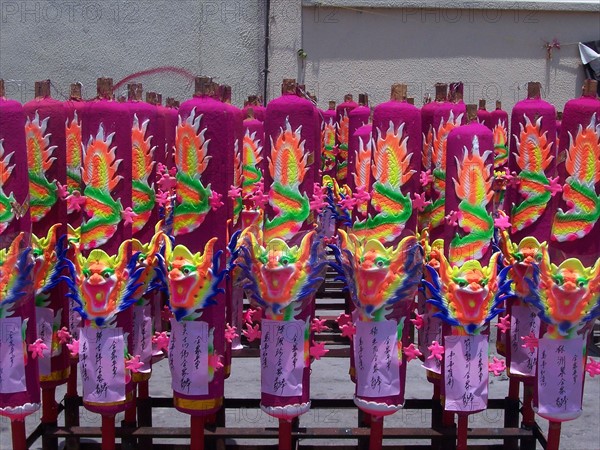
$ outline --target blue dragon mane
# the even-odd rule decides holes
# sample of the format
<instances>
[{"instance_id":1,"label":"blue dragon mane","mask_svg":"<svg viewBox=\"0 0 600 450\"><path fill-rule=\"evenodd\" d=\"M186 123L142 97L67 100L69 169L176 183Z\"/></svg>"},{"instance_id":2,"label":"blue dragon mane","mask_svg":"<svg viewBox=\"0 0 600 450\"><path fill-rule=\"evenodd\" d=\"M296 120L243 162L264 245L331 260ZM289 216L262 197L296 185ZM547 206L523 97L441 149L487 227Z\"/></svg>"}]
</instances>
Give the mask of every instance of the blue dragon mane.
<instances>
[{"instance_id":1,"label":"blue dragon mane","mask_svg":"<svg viewBox=\"0 0 600 450\"><path fill-rule=\"evenodd\" d=\"M13 305L21 299L29 294L31 289L27 288L33 284L31 276L34 264L32 260L29 256L31 249L26 247L21 253L17 261L16 270L18 275L14 285L12 287L8 292L6 297L0 300L0 305L3 309L10 305Z\"/></svg>"}]
</instances>

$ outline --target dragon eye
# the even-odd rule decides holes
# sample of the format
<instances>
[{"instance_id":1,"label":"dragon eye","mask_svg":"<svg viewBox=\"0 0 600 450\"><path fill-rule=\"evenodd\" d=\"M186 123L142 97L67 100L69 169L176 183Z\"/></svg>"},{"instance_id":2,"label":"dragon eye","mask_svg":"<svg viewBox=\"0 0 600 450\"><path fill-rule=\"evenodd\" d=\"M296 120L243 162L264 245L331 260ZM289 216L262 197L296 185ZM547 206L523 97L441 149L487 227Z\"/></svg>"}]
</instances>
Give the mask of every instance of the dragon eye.
<instances>
[{"instance_id":1,"label":"dragon eye","mask_svg":"<svg viewBox=\"0 0 600 450\"><path fill-rule=\"evenodd\" d=\"M579 288L583 288L587 286L588 282L586 280L580 279L577 281L577 285Z\"/></svg>"},{"instance_id":2,"label":"dragon eye","mask_svg":"<svg viewBox=\"0 0 600 450\"><path fill-rule=\"evenodd\" d=\"M539 254L536 254L535 258L536 262L540 262L542 261L542 257L543 257L541 253L537 253Z\"/></svg>"},{"instance_id":3,"label":"dragon eye","mask_svg":"<svg viewBox=\"0 0 600 450\"><path fill-rule=\"evenodd\" d=\"M183 275L188 275L190 273L190 269L186 268L185 268L181 271L185 274Z\"/></svg>"},{"instance_id":4,"label":"dragon eye","mask_svg":"<svg viewBox=\"0 0 600 450\"><path fill-rule=\"evenodd\" d=\"M111 275L111 273L107 271L104 271L102 274L102 275L105 279L109 279Z\"/></svg>"},{"instance_id":5,"label":"dragon eye","mask_svg":"<svg viewBox=\"0 0 600 450\"><path fill-rule=\"evenodd\" d=\"M458 286L462 288L462 287L466 287L468 283L464 280L458 280L457 285L458 283Z\"/></svg>"},{"instance_id":6,"label":"dragon eye","mask_svg":"<svg viewBox=\"0 0 600 450\"><path fill-rule=\"evenodd\" d=\"M384 267L384 262L380 260L376 262L376 265L381 268L382 267Z\"/></svg>"},{"instance_id":7,"label":"dragon eye","mask_svg":"<svg viewBox=\"0 0 600 450\"><path fill-rule=\"evenodd\" d=\"M553 279L556 285L560 286L564 283L564 279L561 275L557 275L553 277Z\"/></svg>"},{"instance_id":8,"label":"dragon eye","mask_svg":"<svg viewBox=\"0 0 600 450\"><path fill-rule=\"evenodd\" d=\"M281 265L286 266L289 264L289 259L286 257L284 257L279 260L279 261Z\"/></svg>"},{"instance_id":9,"label":"dragon eye","mask_svg":"<svg viewBox=\"0 0 600 450\"><path fill-rule=\"evenodd\" d=\"M522 254L520 253L516 253L515 256L516 261L519 262L523 262L524 258Z\"/></svg>"},{"instance_id":10,"label":"dragon eye","mask_svg":"<svg viewBox=\"0 0 600 450\"><path fill-rule=\"evenodd\" d=\"M84 269L83 272L83 274L85 278L89 278L90 276L90 271L88 269Z\"/></svg>"},{"instance_id":11,"label":"dragon eye","mask_svg":"<svg viewBox=\"0 0 600 450\"><path fill-rule=\"evenodd\" d=\"M33 253L33 257L36 258L40 257L42 254L39 250L35 250L31 253Z\"/></svg>"}]
</instances>

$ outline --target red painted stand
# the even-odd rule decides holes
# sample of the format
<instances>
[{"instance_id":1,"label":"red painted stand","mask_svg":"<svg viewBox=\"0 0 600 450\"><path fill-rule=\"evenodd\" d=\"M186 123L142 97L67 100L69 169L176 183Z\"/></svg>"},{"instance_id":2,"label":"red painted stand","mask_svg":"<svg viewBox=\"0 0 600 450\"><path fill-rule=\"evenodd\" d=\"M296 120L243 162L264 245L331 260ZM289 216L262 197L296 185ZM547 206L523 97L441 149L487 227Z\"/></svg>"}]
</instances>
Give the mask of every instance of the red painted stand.
<instances>
[{"instance_id":1,"label":"red painted stand","mask_svg":"<svg viewBox=\"0 0 600 450\"><path fill-rule=\"evenodd\" d=\"M191 433L190 450L204 450L205 444L205 428L204 430L205 422L205 418L201 416L191 416Z\"/></svg>"},{"instance_id":2,"label":"red painted stand","mask_svg":"<svg viewBox=\"0 0 600 450\"><path fill-rule=\"evenodd\" d=\"M116 446L115 423L115 416L102 416L102 441L101 450L115 450Z\"/></svg>"},{"instance_id":3,"label":"red painted stand","mask_svg":"<svg viewBox=\"0 0 600 450\"><path fill-rule=\"evenodd\" d=\"M289 420L279 419L279 450L292 450L292 422Z\"/></svg>"},{"instance_id":4,"label":"red painted stand","mask_svg":"<svg viewBox=\"0 0 600 450\"><path fill-rule=\"evenodd\" d=\"M468 414L458 414L458 418L457 441L457 450L467 450L468 432Z\"/></svg>"},{"instance_id":5,"label":"red painted stand","mask_svg":"<svg viewBox=\"0 0 600 450\"><path fill-rule=\"evenodd\" d=\"M561 422L556 422L550 421L549 426L548 437L546 450L559 450L560 444L561 426Z\"/></svg>"},{"instance_id":6,"label":"red painted stand","mask_svg":"<svg viewBox=\"0 0 600 450\"><path fill-rule=\"evenodd\" d=\"M24 419L22 420L11 420L11 430L12 438L13 450L27 450L26 440L26 436L25 423Z\"/></svg>"},{"instance_id":7,"label":"red painted stand","mask_svg":"<svg viewBox=\"0 0 600 450\"><path fill-rule=\"evenodd\" d=\"M383 431L384 417L379 417L371 416L371 426L369 450L382 450Z\"/></svg>"},{"instance_id":8,"label":"red painted stand","mask_svg":"<svg viewBox=\"0 0 600 450\"><path fill-rule=\"evenodd\" d=\"M56 426L58 419L58 405L55 399L55 387L46 387L41 389L42 397L42 412L41 423L46 426ZM43 442L42 446L44 450L53 450L58 449L58 440L50 436L43 436L42 440Z\"/></svg>"}]
</instances>

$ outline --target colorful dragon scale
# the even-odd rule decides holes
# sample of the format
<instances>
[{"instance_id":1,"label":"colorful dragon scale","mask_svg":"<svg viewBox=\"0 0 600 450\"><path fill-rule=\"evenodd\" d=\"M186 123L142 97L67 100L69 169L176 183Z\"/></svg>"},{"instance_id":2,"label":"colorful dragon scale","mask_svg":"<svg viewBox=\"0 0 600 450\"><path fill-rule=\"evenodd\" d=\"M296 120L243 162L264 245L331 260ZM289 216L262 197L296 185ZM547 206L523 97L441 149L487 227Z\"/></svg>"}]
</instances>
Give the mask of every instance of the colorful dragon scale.
<instances>
[{"instance_id":1,"label":"colorful dragon scale","mask_svg":"<svg viewBox=\"0 0 600 450\"><path fill-rule=\"evenodd\" d=\"M134 294L134 297L141 301L144 296L151 290L157 288L159 283L154 281L160 276L156 274L158 265L157 256L160 251L165 236L161 230L162 223L160 221L156 226L155 233L152 239L149 243L143 243L136 239L131 239L131 249L133 254L138 254L137 264L136 269L143 268L139 279L140 285Z\"/></svg>"},{"instance_id":2,"label":"colorful dragon scale","mask_svg":"<svg viewBox=\"0 0 600 450\"><path fill-rule=\"evenodd\" d=\"M304 151L304 141L301 141L301 125L293 131L289 122L289 118L286 118L285 127L281 129L275 143L271 137L271 155L268 159L269 165L269 172L273 181L269 191L269 202L277 214L272 220L267 218L265 225L265 239L268 241L276 237L286 240L292 239L301 229L304 222L310 215L309 199L305 194L301 193L299 188L307 171L307 162L309 154Z\"/></svg>"},{"instance_id":3,"label":"colorful dragon scale","mask_svg":"<svg viewBox=\"0 0 600 450\"><path fill-rule=\"evenodd\" d=\"M53 164L56 159L52 155L57 146L50 146L50 134L46 134L49 116L40 122L39 114L36 110L33 120L28 116L25 126L29 175L30 208L31 218L32 222L39 222L47 214L58 199L56 184L48 180L46 174Z\"/></svg>"},{"instance_id":4,"label":"colorful dragon scale","mask_svg":"<svg viewBox=\"0 0 600 450\"><path fill-rule=\"evenodd\" d=\"M208 145L211 139L205 139L206 128L200 130L200 124L203 114L196 116L196 111L194 107L185 121L180 116L176 132L175 159L177 170L177 196L179 201L174 210L174 236L188 233L198 228L204 221L206 216L211 209L209 199L212 193L210 185L204 186L201 177L206 169L211 158L208 154Z\"/></svg>"},{"instance_id":5,"label":"colorful dragon scale","mask_svg":"<svg viewBox=\"0 0 600 450\"><path fill-rule=\"evenodd\" d=\"M0 249L0 318L10 317L13 313L14 308L17 302L27 296L31 291L31 273L33 269L33 263L30 256L30 249L21 249L20 246L26 234L21 232L12 242L8 248L4 249Z\"/></svg>"},{"instance_id":6,"label":"colorful dragon scale","mask_svg":"<svg viewBox=\"0 0 600 450\"><path fill-rule=\"evenodd\" d=\"M141 125L136 113L134 115L132 130L132 207L133 211L136 215L133 220L132 231L134 234L140 231L147 224L155 205L155 193L154 186L149 184L148 178L155 163L153 158L156 146L151 147L152 136L145 137L150 120L146 119Z\"/></svg>"},{"instance_id":7,"label":"colorful dragon scale","mask_svg":"<svg viewBox=\"0 0 600 450\"><path fill-rule=\"evenodd\" d=\"M452 110L447 120L442 119L437 129L433 128L433 138L431 160L433 180L433 202L425 208L424 214L427 218L430 228L436 228L444 224L445 212L445 201L446 167L447 137L451 130L461 125L463 114L461 113L455 118Z\"/></svg>"},{"instance_id":8,"label":"colorful dragon scale","mask_svg":"<svg viewBox=\"0 0 600 450\"><path fill-rule=\"evenodd\" d=\"M359 147L356 153L355 173L353 174L356 188L362 187L366 193L368 192L371 184L371 160L372 156L373 140L369 138L365 145L362 137L358 139ZM357 208L358 213L364 216L367 214L368 204L367 202L359 204Z\"/></svg>"},{"instance_id":9,"label":"colorful dragon scale","mask_svg":"<svg viewBox=\"0 0 600 450\"><path fill-rule=\"evenodd\" d=\"M517 144L518 152L516 158L519 169L519 194L525 199L520 203L514 205L511 212L512 232L520 231L537 221L544 211L551 197L551 192L545 188L551 184L545 173L545 171L555 157L549 153L553 144L547 140L547 132L541 133L541 116L533 123L525 115L525 125L520 124L520 136L514 136Z\"/></svg>"},{"instance_id":10,"label":"colorful dragon scale","mask_svg":"<svg viewBox=\"0 0 600 450\"><path fill-rule=\"evenodd\" d=\"M383 242L391 242L398 238L404 229L406 223L413 213L411 197L402 193L401 187L407 183L416 171L410 169L410 162L412 155L408 153L407 144L409 137L403 135L404 123L395 128L391 120L386 134L378 129L378 137L373 150L373 159L371 170L374 182L371 197L371 203L378 212L374 217L369 216L366 220L354 222L354 231L357 236L378 239Z\"/></svg>"},{"instance_id":11,"label":"colorful dragon scale","mask_svg":"<svg viewBox=\"0 0 600 450\"><path fill-rule=\"evenodd\" d=\"M243 140L242 153L242 197L246 197L252 194L256 185L262 180L262 172L258 166L263 159L262 154L263 148L259 139L256 138L256 132L251 133L247 129Z\"/></svg>"},{"instance_id":12,"label":"colorful dragon scale","mask_svg":"<svg viewBox=\"0 0 600 450\"><path fill-rule=\"evenodd\" d=\"M535 306L539 311L538 316L549 325L548 334L554 338L563 337L571 338L583 324L600 316L600 258L593 267L586 268L578 259L573 258L565 260L558 266L551 263L546 243L541 245L543 257L539 267L539 279L537 272L535 277L527 278L525 282L529 283L531 295L524 299ZM535 288L539 281L539 289Z\"/></svg>"},{"instance_id":13,"label":"colorful dragon scale","mask_svg":"<svg viewBox=\"0 0 600 450\"><path fill-rule=\"evenodd\" d=\"M237 265L241 270L244 288L252 301L264 308L267 318L278 320L294 320L297 312L301 311L304 303L309 301L323 280L326 265L325 250L322 241L315 231L311 231L305 234L299 246L289 247L284 240L277 238L267 241L264 246L259 243L263 236L256 236L253 232L245 230L241 239L240 254Z\"/></svg>"},{"instance_id":14,"label":"colorful dragon scale","mask_svg":"<svg viewBox=\"0 0 600 450\"><path fill-rule=\"evenodd\" d=\"M76 191L80 191L82 187L81 171L82 163L82 138L81 123L78 117L77 110L74 113L73 119L66 121L66 150L67 172L67 187L70 194Z\"/></svg>"},{"instance_id":15,"label":"colorful dragon scale","mask_svg":"<svg viewBox=\"0 0 600 450\"><path fill-rule=\"evenodd\" d=\"M104 244L114 235L121 220L121 215L123 207L120 201L113 198L112 193L122 177L117 175L117 170L121 160L116 160L116 147L110 147L114 136L114 132L106 136L104 126L100 124L96 137L91 136L83 151L82 179L85 185L84 193L86 198L86 210L93 212L92 216L83 222L81 226L81 244L84 250L91 250Z\"/></svg>"},{"instance_id":16,"label":"colorful dragon scale","mask_svg":"<svg viewBox=\"0 0 600 450\"><path fill-rule=\"evenodd\" d=\"M492 165L486 165L485 161L492 151L485 151L482 156L480 152L478 138L474 135L470 151L465 145L462 161L455 157L457 168L457 174L458 180L454 179L456 196L461 200L458 206L459 210L458 226L465 232L464 236L456 235L450 243L449 258L454 264L461 265L471 259L478 259L482 258L490 246L494 231L494 222L486 207L494 195L492 188Z\"/></svg>"},{"instance_id":17,"label":"colorful dragon scale","mask_svg":"<svg viewBox=\"0 0 600 450\"><path fill-rule=\"evenodd\" d=\"M66 281L70 291L67 296L73 299L77 306L74 310L79 313L84 320L91 321L95 326L113 328L116 324L116 315L120 312L125 310L136 303L138 299L134 295L141 283L140 278L143 272L143 267L137 267L139 254L128 255L129 241L125 241L120 246L117 255L112 256L99 249L92 250L86 258L81 252L81 246L76 246L73 261L66 261L70 276L63 276L62 280Z\"/></svg>"},{"instance_id":18,"label":"colorful dragon scale","mask_svg":"<svg viewBox=\"0 0 600 450\"><path fill-rule=\"evenodd\" d=\"M16 202L12 192L7 195L3 192L3 187L8 181L14 168L14 164L10 164L14 152L5 155L5 152L3 144L3 139L0 139L0 234L2 234L8 227L14 216L13 204Z\"/></svg>"},{"instance_id":19,"label":"colorful dragon scale","mask_svg":"<svg viewBox=\"0 0 600 450\"><path fill-rule=\"evenodd\" d=\"M338 159L336 179L340 182L344 182L347 178L348 151L349 141L349 119L347 110L344 110L342 116L337 124L337 134L339 143L338 154Z\"/></svg>"},{"instance_id":20,"label":"colorful dragon scale","mask_svg":"<svg viewBox=\"0 0 600 450\"><path fill-rule=\"evenodd\" d=\"M452 266L441 252L439 272L429 265L425 266L432 281L422 280L430 294L430 298L426 301L439 309L434 315L452 326L460 327L467 334L479 334L487 323L502 311L499 307L505 299L512 295L510 288L511 283L507 276L511 267L506 267L498 273L497 266L500 255L497 253L492 256L489 266L483 267L478 260L470 260L459 266Z\"/></svg>"},{"instance_id":21,"label":"colorful dragon scale","mask_svg":"<svg viewBox=\"0 0 600 450\"><path fill-rule=\"evenodd\" d=\"M336 148L335 144L336 136L336 124L331 117L328 122L324 122L321 134L322 147L321 154L321 170L324 172L328 172L334 169L336 165Z\"/></svg>"},{"instance_id":22,"label":"colorful dragon scale","mask_svg":"<svg viewBox=\"0 0 600 450\"><path fill-rule=\"evenodd\" d=\"M556 214L553 226L553 239L560 242L571 241L584 237L592 230L600 217L600 196L597 192L596 185L600 180L600 126L597 122L596 112L591 117L589 125L584 129L580 124L575 138L569 131L570 142L565 163L566 169L569 175L564 186L562 195L569 208L566 212L559 208Z\"/></svg>"},{"instance_id":23,"label":"colorful dragon scale","mask_svg":"<svg viewBox=\"0 0 600 450\"><path fill-rule=\"evenodd\" d=\"M508 146L508 138L507 140L508 133L505 120L498 119L498 123L494 125L493 133L494 149L494 168L497 169L504 167L508 164L509 155Z\"/></svg>"},{"instance_id":24,"label":"colorful dragon scale","mask_svg":"<svg viewBox=\"0 0 600 450\"><path fill-rule=\"evenodd\" d=\"M170 295L169 306L177 321L191 321L201 317L203 309L217 304L217 298L219 294L224 294L224 290L219 287L227 273L226 269L220 270L220 259L222 251L214 252L214 246L219 238L212 238L206 244L203 252L193 253L186 247L178 244L174 249L169 239L165 239L166 247L165 253L167 280Z\"/></svg>"},{"instance_id":25,"label":"colorful dragon scale","mask_svg":"<svg viewBox=\"0 0 600 450\"><path fill-rule=\"evenodd\" d=\"M405 237L396 247L386 247L377 239L367 239L361 238L352 233L348 234L340 229L341 247L333 246L336 263L331 263L347 286L352 300L360 312L361 320L376 321L386 320L392 311L401 311L403 316L407 315L412 309L415 297L421 282L424 255L423 250L416 237L412 236Z\"/></svg>"},{"instance_id":26,"label":"colorful dragon scale","mask_svg":"<svg viewBox=\"0 0 600 450\"><path fill-rule=\"evenodd\" d=\"M61 280L61 276L64 269L67 249L66 241L67 237L62 235L58 240L56 234L57 229L61 227L61 224L54 224L48 231L47 236L39 238L34 234L32 234L32 254L34 261L33 274L33 278L36 306L41 307L47 307L49 303L48 298L50 294L50 290L57 286Z\"/></svg>"}]
</instances>

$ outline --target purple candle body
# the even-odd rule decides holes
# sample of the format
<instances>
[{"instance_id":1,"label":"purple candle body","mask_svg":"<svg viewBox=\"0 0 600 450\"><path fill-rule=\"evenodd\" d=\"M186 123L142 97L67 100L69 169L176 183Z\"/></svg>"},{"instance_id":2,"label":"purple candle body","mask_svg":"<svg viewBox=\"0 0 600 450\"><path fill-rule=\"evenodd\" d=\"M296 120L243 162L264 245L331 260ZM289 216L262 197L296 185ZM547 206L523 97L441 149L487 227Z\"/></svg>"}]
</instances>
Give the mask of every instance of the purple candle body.
<instances>
[{"instance_id":1,"label":"purple candle body","mask_svg":"<svg viewBox=\"0 0 600 450\"><path fill-rule=\"evenodd\" d=\"M575 257L580 259L586 267L594 264L600 253L600 226L599 222L600 210L600 164L598 155L600 146L600 99L593 97L581 97L567 102L564 108L558 152L558 167L559 182L563 187L560 209L555 213L552 235L552 246L560 250L565 258ZM552 261L557 264L561 261Z\"/></svg>"},{"instance_id":2,"label":"purple candle body","mask_svg":"<svg viewBox=\"0 0 600 450\"><path fill-rule=\"evenodd\" d=\"M368 125L371 111L369 107L361 105L349 112L349 132L348 130L349 137L347 163L347 176L346 181L351 190L354 192L355 188L356 160L356 155L359 150L359 137L356 132L364 126ZM367 143L364 139L362 143Z\"/></svg>"},{"instance_id":3,"label":"purple candle body","mask_svg":"<svg viewBox=\"0 0 600 450\"><path fill-rule=\"evenodd\" d=\"M477 119L479 123L485 126L491 130L493 129L493 127L491 117L491 113L484 108L479 108L477 111Z\"/></svg>"},{"instance_id":4,"label":"purple candle body","mask_svg":"<svg viewBox=\"0 0 600 450\"><path fill-rule=\"evenodd\" d=\"M30 203L32 210L32 233L38 238L40 256L36 258L34 281L36 302L38 316L37 320L38 334L46 344L50 343L48 353L40 364L40 378L42 387L54 387L65 382L68 378L69 354L66 344L60 344L55 332L69 324L69 303L66 296L67 290L65 283L61 282L52 287L45 288L47 275L51 268L51 255L57 250L56 245L62 238L62 247L66 246L67 222L67 204L59 192L58 185L67 186L67 172L65 126L67 119L66 111L62 102L50 98L34 99L23 106L28 118L25 128L28 152L30 183ZM52 236L43 249L43 239ZM49 285L55 284L52 280Z\"/></svg>"},{"instance_id":5,"label":"purple candle body","mask_svg":"<svg viewBox=\"0 0 600 450\"><path fill-rule=\"evenodd\" d=\"M31 251L31 225L30 212L27 204L29 195L27 154L24 128L26 121L25 113L20 103L0 97L0 165L2 172L0 179L0 209L3 220L0 224L0 250L6 250L9 254L1 262L0 269L3 278L0 288L5 289L6 271L14 271L16 262L13 258L19 257L26 251ZM0 395L0 415L21 420L26 416L38 410L40 406L40 384L37 358L33 358L29 346L37 340L35 313L35 306L32 289L25 289L25 295L20 296L12 307L2 305L5 316L10 307L14 322L27 323L24 339L21 347L14 350L23 358L24 366L18 361L7 359L3 369L7 371L14 370L19 372L19 383L4 389ZM3 339L9 329L17 336L20 344L21 331L16 323L12 323L4 330ZM22 282L29 286L33 280L31 275L23 275ZM17 207L17 213L10 207L11 203ZM8 263L12 267L3 267ZM14 244L13 251L9 248Z\"/></svg>"},{"instance_id":6,"label":"purple candle body","mask_svg":"<svg viewBox=\"0 0 600 450\"><path fill-rule=\"evenodd\" d=\"M491 128L494 134L494 170L500 170L506 168L508 161L508 151L510 139L508 135L509 125L509 120L508 113L500 108L495 108L490 114Z\"/></svg>"},{"instance_id":7,"label":"purple candle body","mask_svg":"<svg viewBox=\"0 0 600 450\"><path fill-rule=\"evenodd\" d=\"M337 163L336 159L337 147L336 143L337 135L336 109L320 110L321 134L321 139L322 143L321 152L321 167L320 167L322 176L328 175L336 180Z\"/></svg>"},{"instance_id":8,"label":"purple candle body","mask_svg":"<svg viewBox=\"0 0 600 450\"><path fill-rule=\"evenodd\" d=\"M347 182L348 172L347 164L349 143L349 113L359 105L355 102L351 100L349 101L344 101L336 107L337 133L337 138L336 142L338 147L337 160L337 171L336 175L338 183L342 185Z\"/></svg>"},{"instance_id":9,"label":"purple candle body","mask_svg":"<svg viewBox=\"0 0 600 450\"><path fill-rule=\"evenodd\" d=\"M519 243L525 236L533 236L541 242L549 241L556 202L551 192L551 177L556 177L556 154L555 141L556 133L555 108L549 103L540 99L525 99L516 104L511 113L511 139L509 163L509 173L515 172L519 177L518 188L513 184L507 188L505 207L510 209L510 221L512 225L512 240Z\"/></svg>"}]
</instances>

